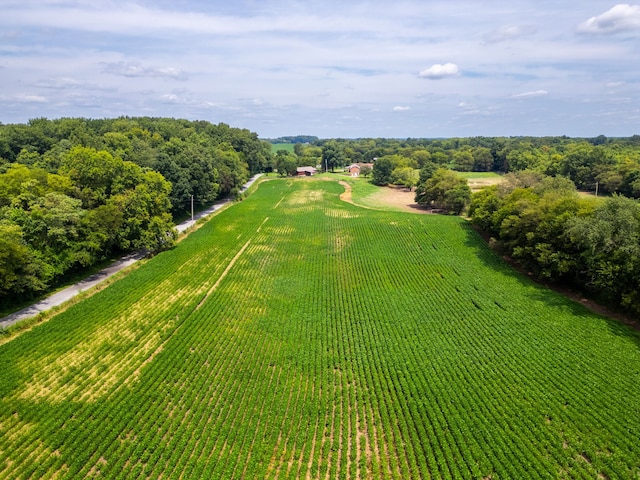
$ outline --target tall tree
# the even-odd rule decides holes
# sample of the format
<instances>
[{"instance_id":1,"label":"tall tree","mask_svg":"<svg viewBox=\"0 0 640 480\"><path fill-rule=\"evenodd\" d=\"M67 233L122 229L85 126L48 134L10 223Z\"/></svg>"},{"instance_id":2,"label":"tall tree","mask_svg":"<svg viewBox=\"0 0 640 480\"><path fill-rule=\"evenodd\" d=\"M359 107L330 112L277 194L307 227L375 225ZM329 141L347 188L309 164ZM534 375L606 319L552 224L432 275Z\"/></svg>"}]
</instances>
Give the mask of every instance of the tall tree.
<instances>
[{"instance_id":1,"label":"tall tree","mask_svg":"<svg viewBox=\"0 0 640 480\"><path fill-rule=\"evenodd\" d=\"M391 176L392 182L396 185L400 185L404 186L410 190L416 185L419 179L419 174L417 170L411 167L406 166L402 166L394 169Z\"/></svg>"},{"instance_id":2,"label":"tall tree","mask_svg":"<svg viewBox=\"0 0 640 480\"><path fill-rule=\"evenodd\" d=\"M24 241L21 228L15 224L0 220L0 300L6 299L6 296L28 294L44 290L50 277L49 268L41 261L39 253L28 247Z\"/></svg>"},{"instance_id":3,"label":"tall tree","mask_svg":"<svg viewBox=\"0 0 640 480\"><path fill-rule=\"evenodd\" d=\"M323 170L326 171L330 168L333 173L336 167L344 167L346 160L342 147L334 140L325 143L322 148L322 160Z\"/></svg>"},{"instance_id":4,"label":"tall tree","mask_svg":"<svg viewBox=\"0 0 640 480\"><path fill-rule=\"evenodd\" d=\"M599 297L607 301L630 309L640 314L640 205L638 201L616 195L607 199L596 208L593 215L577 217L573 220L568 230L569 237L584 250L581 256L582 275L587 281L587 287Z\"/></svg>"},{"instance_id":5,"label":"tall tree","mask_svg":"<svg viewBox=\"0 0 640 480\"><path fill-rule=\"evenodd\" d=\"M422 185L420 190L416 195L415 201L420 205L430 205L445 210L450 213L458 215L466 208L470 200L471 192L466 179L459 177L452 171L444 168L440 168Z\"/></svg>"},{"instance_id":6,"label":"tall tree","mask_svg":"<svg viewBox=\"0 0 640 480\"><path fill-rule=\"evenodd\" d=\"M382 186L391 183L393 177L391 177L394 167L393 163L390 159L386 157L382 157L375 161L373 168L372 175L372 183L376 185Z\"/></svg>"}]
</instances>

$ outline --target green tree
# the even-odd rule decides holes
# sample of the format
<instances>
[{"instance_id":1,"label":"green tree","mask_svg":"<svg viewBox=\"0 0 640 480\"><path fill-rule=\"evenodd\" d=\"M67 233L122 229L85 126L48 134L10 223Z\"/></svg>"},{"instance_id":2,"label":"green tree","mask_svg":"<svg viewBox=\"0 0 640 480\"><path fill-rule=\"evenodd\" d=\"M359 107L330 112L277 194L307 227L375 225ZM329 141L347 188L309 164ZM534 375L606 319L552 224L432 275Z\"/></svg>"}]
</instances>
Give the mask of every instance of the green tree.
<instances>
[{"instance_id":1,"label":"green tree","mask_svg":"<svg viewBox=\"0 0 640 480\"><path fill-rule=\"evenodd\" d=\"M474 158L472 153L469 148L462 150L458 150L454 151L452 158L452 169L459 171L465 172L472 171L474 166Z\"/></svg>"},{"instance_id":2,"label":"green tree","mask_svg":"<svg viewBox=\"0 0 640 480\"><path fill-rule=\"evenodd\" d=\"M4 297L42 291L47 287L50 276L49 268L42 262L38 253L32 249L24 242L21 228L17 225L4 220L0 220L0 297Z\"/></svg>"},{"instance_id":3,"label":"green tree","mask_svg":"<svg viewBox=\"0 0 640 480\"><path fill-rule=\"evenodd\" d=\"M382 186L387 185L392 182L392 174L394 167L391 160L386 157L382 157L377 160L374 164L372 174L372 183L376 185Z\"/></svg>"},{"instance_id":4,"label":"green tree","mask_svg":"<svg viewBox=\"0 0 640 480\"><path fill-rule=\"evenodd\" d=\"M455 173L450 170L443 168L439 168L421 187L420 192L416 194L415 202L421 205L430 205L456 215L460 215L470 201L471 192L466 179L458 177Z\"/></svg>"},{"instance_id":5,"label":"green tree","mask_svg":"<svg viewBox=\"0 0 640 480\"><path fill-rule=\"evenodd\" d=\"M117 176L121 174L124 167L122 160L114 157L107 151L98 151L93 148L78 146L72 148L62 161L60 172L71 179L76 189L76 196L81 199L85 208L92 208L105 203L112 193L111 188Z\"/></svg>"},{"instance_id":6,"label":"green tree","mask_svg":"<svg viewBox=\"0 0 640 480\"><path fill-rule=\"evenodd\" d=\"M307 148L308 145L306 145L302 143L295 143L294 146L294 152L298 157L302 157L305 156L305 152Z\"/></svg>"},{"instance_id":7,"label":"green tree","mask_svg":"<svg viewBox=\"0 0 640 480\"><path fill-rule=\"evenodd\" d=\"M419 172L416 191L416 198L421 197L424 193L424 188L427 180L431 178L436 171L440 168L433 162L430 161L425 163Z\"/></svg>"},{"instance_id":8,"label":"green tree","mask_svg":"<svg viewBox=\"0 0 640 480\"><path fill-rule=\"evenodd\" d=\"M10 164L5 173L0 174L0 207L6 205L23 206L27 208L39 197L46 193L48 184L48 177L47 172L42 169L35 169L19 164Z\"/></svg>"},{"instance_id":9,"label":"green tree","mask_svg":"<svg viewBox=\"0 0 640 480\"><path fill-rule=\"evenodd\" d=\"M155 169L165 177L173 186L170 199L175 212L185 211L190 205L192 195L198 204L206 204L215 201L221 193L219 175L215 158L215 148L207 142L206 138L194 134L187 140L173 137L161 147L161 151Z\"/></svg>"},{"instance_id":10,"label":"green tree","mask_svg":"<svg viewBox=\"0 0 640 480\"><path fill-rule=\"evenodd\" d=\"M111 254L120 250L118 239L124 220L124 212L115 203L111 202L88 211L83 216L78 227L83 244L82 248L85 255L92 259L92 263L108 258Z\"/></svg>"},{"instance_id":11,"label":"green tree","mask_svg":"<svg viewBox=\"0 0 640 480\"><path fill-rule=\"evenodd\" d=\"M277 170L280 176L295 175L297 174L298 161L294 154L289 153L285 150L279 150L276 154L275 162Z\"/></svg>"},{"instance_id":12,"label":"green tree","mask_svg":"<svg viewBox=\"0 0 640 480\"><path fill-rule=\"evenodd\" d=\"M334 139L325 143L322 148L322 163L324 171L331 169L332 173L336 167L341 167L345 166L347 160L344 154L343 149Z\"/></svg>"},{"instance_id":13,"label":"green tree","mask_svg":"<svg viewBox=\"0 0 640 480\"><path fill-rule=\"evenodd\" d=\"M361 175L366 178L367 177L372 174L373 169L372 168L372 167L367 164L363 165L362 164L360 171L360 175Z\"/></svg>"},{"instance_id":14,"label":"green tree","mask_svg":"<svg viewBox=\"0 0 640 480\"><path fill-rule=\"evenodd\" d=\"M220 194L224 196L237 194L240 186L247 182L249 175L248 165L242 160L241 156L229 143L224 143L219 145L214 149L213 158L218 174L218 182L220 190Z\"/></svg>"},{"instance_id":15,"label":"green tree","mask_svg":"<svg viewBox=\"0 0 640 480\"><path fill-rule=\"evenodd\" d=\"M494 159L490 149L486 147L478 147L473 150L473 171L477 171L482 172L491 171L493 167Z\"/></svg>"},{"instance_id":16,"label":"green tree","mask_svg":"<svg viewBox=\"0 0 640 480\"><path fill-rule=\"evenodd\" d=\"M171 216L168 212L171 206L169 196L171 185L157 172L144 172L143 181L132 190L127 190L110 198L107 204L123 212L122 223L117 239L119 248L126 251L144 248L154 252L171 247L175 238Z\"/></svg>"},{"instance_id":17,"label":"green tree","mask_svg":"<svg viewBox=\"0 0 640 480\"><path fill-rule=\"evenodd\" d=\"M404 186L410 190L416 185L419 179L419 174L417 170L413 168L406 166L402 166L394 169L391 175L392 182L396 185L400 185Z\"/></svg>"},{"instance_id":18,"label":"green tree","mask_svg":"<svg viewBox=\"0 0 640 480\"><path fill-rule=\"evenodd\" d=\"M425 164L431 162L431 155L429 151L425 149L418 149L411 154L411 158L417 163L418 168L423 168Z\"/></svg>"},{"instance_id":19,"label":"green tree","mask_svg":"<svg viewBox=\"0 0 640 480\"><path fill-rule=\"evenodd\" d=\"M569 226L568 233L573 242L582 249L580 261L581 269L580 276L586 279L586 286L600 298L610 303L620 305L636 313L640 313L640 202L621 196L615 195L598 205L592 215L576 217Z\"/></svg>"}]
</instances>

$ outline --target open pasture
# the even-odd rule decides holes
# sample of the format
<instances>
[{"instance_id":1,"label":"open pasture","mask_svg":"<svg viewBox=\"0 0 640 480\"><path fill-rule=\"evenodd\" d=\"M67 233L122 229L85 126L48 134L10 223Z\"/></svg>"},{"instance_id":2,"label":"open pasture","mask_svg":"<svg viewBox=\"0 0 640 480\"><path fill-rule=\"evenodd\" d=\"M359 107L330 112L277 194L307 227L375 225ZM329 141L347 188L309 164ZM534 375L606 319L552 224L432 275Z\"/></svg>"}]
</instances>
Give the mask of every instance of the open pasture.
<instances>
[{"instance_id":1,"label":"open pasture","mask_svg":"<svg viewBox=\"0 0 640 480\"><path fill-rule=\"evenodd\" d=\"M338 200L343 188L337 182L304 178L267 180L247 199L221 212L171 251L159 254L123 279L0 348L0 478L325 478L481 478L640 478L640 336L628 327L598 316L515 273L493 254L463 219L369 210Z\"/></svg>"}]
</instances>

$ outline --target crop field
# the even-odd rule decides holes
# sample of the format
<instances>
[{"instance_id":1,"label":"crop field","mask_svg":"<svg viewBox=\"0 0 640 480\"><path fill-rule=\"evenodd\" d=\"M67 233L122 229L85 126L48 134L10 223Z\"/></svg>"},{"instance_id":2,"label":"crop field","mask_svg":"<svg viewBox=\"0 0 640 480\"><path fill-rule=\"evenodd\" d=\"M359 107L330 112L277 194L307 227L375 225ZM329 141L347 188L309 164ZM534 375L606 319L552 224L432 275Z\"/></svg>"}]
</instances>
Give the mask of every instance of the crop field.
<instances>
[{"instance_id":1,"label":"crop field","mask_svg":"<svg viewBox=\"0 0 640 480\"><path fill-rule=\"evenodd\" d=\"M288 152L293 153L294 151L294 145L296 144L290 143L280 143L276 144L271 144L271 150L274 154L279 150L284 150Z\"/></svg>"},{"instance_id":2,"label":"crop field","mask_svg":"<svg viewBox=\"0 0 640 480\"><path fill-rule=\"evenodd\" d=\"M334 181L303 178L266 180L246 199L221 212L170 251L159 254L121 280L0 347L0 479L98 478L121 479L269 478L522 479L543 478L640 479L640 335L628 327L599 316L514 272L489 250L463 218L368 210L339 200L344 188Z\"/></svg>"}]
</instances>

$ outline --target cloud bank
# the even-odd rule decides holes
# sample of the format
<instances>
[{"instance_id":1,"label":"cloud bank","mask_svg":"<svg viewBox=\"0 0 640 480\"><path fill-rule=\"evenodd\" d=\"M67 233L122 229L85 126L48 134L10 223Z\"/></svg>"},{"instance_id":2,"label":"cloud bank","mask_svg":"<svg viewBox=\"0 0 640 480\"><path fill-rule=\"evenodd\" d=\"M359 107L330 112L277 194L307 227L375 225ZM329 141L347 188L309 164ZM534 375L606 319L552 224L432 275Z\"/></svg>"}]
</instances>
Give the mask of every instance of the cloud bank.
<instances>
[{"instance_id":1,"label":"cloud bank","mask_svg":"<svg viewBox=\"0 0 640 480\"><path fill-rule=\"evenodd\" d=\"M294 135L302 131L322 137L422 137L520 135L626 136L640 133L640 50L637 43L640 21L640 5L611 3L604 8L601 0L584 0L570 4L522 0L510 5L498 0L450 2L443 1L401 0L390 7L388 0L306 2L287 0L221 2L149 0L4 0L0 17L0 71L3 75L0 96L0 123L24 122L39 117L169 116L223 122L258 132L263 137Z\"/></svg>"}]
</instances>

